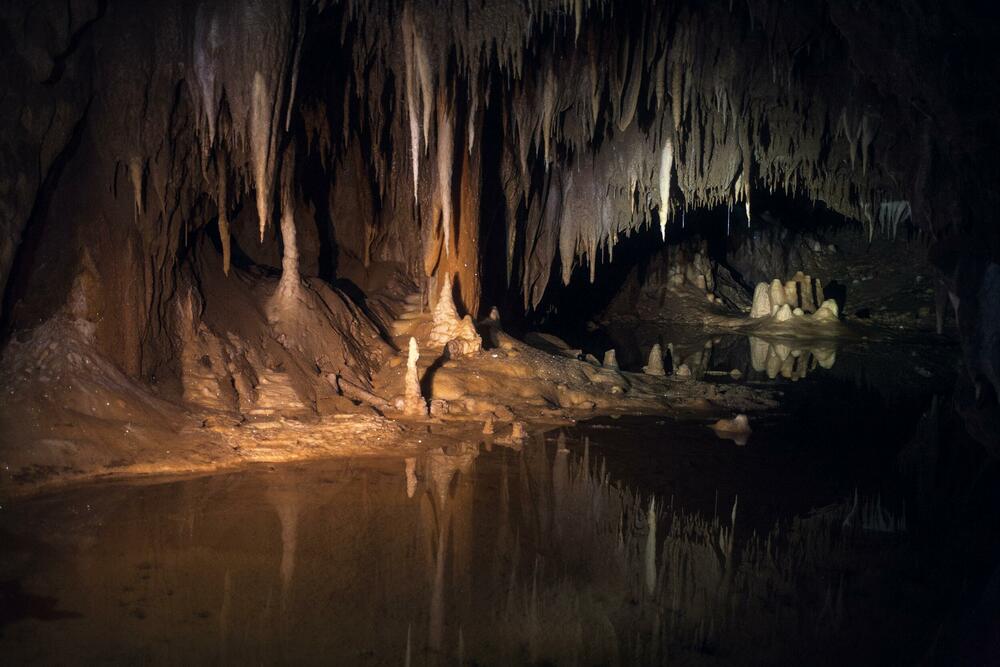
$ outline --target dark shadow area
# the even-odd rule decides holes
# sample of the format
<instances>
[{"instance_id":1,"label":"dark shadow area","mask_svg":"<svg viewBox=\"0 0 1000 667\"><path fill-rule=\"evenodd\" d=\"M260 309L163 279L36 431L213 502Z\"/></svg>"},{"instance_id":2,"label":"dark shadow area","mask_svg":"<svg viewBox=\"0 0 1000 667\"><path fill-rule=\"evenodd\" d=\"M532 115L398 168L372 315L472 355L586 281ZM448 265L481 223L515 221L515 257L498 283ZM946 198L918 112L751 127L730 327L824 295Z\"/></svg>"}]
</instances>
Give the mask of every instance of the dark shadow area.
<instances>
[{"instance_id":1,"label":"dark shadow area","mask_svg":"<svg viewBox=\"0 0 1000 667\"><path fill-rule=\"evenodd\" d=\"M4 292L0 312L0 348L6 343L17 323L18 302L25 297L31 283L32 272L36 265L37 255L46 230L46 221L49 217L50 206L64 170L76 153L81 144L90 108L89 103L73 129L69 142L54 160L49 170L39 187L35 202L21 235L21 241L17 248Z\"/></svg>"}]
</instances>

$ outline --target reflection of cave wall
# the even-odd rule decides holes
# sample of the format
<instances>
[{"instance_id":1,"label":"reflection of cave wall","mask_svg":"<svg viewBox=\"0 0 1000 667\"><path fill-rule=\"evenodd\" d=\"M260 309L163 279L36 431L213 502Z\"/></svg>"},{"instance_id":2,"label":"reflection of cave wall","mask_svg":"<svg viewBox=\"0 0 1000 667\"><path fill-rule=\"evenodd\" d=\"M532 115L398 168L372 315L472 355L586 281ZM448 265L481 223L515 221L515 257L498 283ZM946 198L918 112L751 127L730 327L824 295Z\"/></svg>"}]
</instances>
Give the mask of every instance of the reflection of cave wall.
<instances>
[{"instance_id":1,"label":"reflection of cave wall","mask_svg":"<svg viewBox=\"0 0 1000 667\"><path fill-rule=\"evenodd\" d=\"M988 220L995 207L995 96L988 39L997 21L972 2L930 8L905 0L867 5L708 2L675 4L541 2L529 9L523 3L373 2L349 8L341 3L106 3L11 2L0 11L5 37L3 68L9 91L0 106L5 129L0 174L0 267L5 333L32 327L61 308L74 282L87 285L86 313L97 325L97 345L130 374L151 377L174 362L173 300L199 234L209 233L220 253L231 230L235 267L280 271L282 244L277 218L293 208L302 272L369 293L377 283L375 267L390 263L416 282L447 272L456 274L462 303L476 311L484 292L491 301L533 307L579 266L588 280L612 259L616 244L636 230L676 223L699 207L726 206L741 224L756 216L757 191L784 190L860 221L872 233L891 233L905 212L936 244L934 257L965 312L959 318L973 376L996 382L997 362L984 327L1000 237ZM294 162L291 180L279 178L284 162Z\"/></svg>"}]
</instances>

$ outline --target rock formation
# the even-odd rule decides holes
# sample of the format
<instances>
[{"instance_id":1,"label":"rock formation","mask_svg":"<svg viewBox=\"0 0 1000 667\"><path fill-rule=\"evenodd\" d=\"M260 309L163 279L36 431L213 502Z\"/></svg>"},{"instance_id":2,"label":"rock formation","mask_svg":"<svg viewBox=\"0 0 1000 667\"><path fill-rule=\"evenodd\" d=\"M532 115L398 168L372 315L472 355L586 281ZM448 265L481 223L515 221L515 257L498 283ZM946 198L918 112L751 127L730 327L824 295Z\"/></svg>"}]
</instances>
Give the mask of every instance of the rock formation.
<instances>
[{"instance_id":1,"label":"rock formation","mask_svg":"<svg viewBox=\"0 0 1000 667\"><path fill-rule=\"evenodd\" d=\"M776 322L787 322L800 318L816 323L833 323L839 321L839 308L834 300L825 298L821 281L799 271L791 279L784 283L776 278L769 284L761 282L756 285L750 312L750 318L755 321L770 317Z\"/></svg>"},{"instance_id":2,"label":"rock formation","mask_svg":"<svg viewBox=\"0 0 1000 667\"><path fill-rule=\"evenodd\" d=\"M417 364L419 357L419 352L416 340L413 336L409 340L408 353L404 383L403 410L404 414L411 416L426 416L428 412L428 405L421 393Z\"/></svg>"},{"instance_id":3,"label":"rock formation","mask_svg":"<svg viewBox=\"0 0 1000 667\"><path fill-rule=\"evenodd\" d=\"M428 338L429 344L433 347L447 347L450 356L463 356L477 352L482 349L482 339L476 331L474 323L469 315L459 319L454 301L451 275L446 273L443 278L439 297L434 307L432 315L433 327Z\"/></svg>"},{"instance_id":4,"label":"rock formation","mask_svg":"<svg viewBox=\"0 0 1000 667\"><path fill-rule=\"evenodd\" d=\"M643 367L643 372L648 375L657 376L666 376L663 364L663 355L659 343L652 345L649 355L647 365Z\"/></svg>"}]
</instances>

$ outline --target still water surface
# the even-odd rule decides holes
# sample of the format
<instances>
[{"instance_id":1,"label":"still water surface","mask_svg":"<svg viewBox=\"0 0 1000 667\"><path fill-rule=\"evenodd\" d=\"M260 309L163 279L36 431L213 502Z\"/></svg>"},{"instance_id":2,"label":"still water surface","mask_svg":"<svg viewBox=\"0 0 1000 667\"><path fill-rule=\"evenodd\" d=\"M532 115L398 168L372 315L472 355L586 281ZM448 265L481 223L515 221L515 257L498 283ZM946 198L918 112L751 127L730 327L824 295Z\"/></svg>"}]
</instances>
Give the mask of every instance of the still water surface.
<instances>
[{"instance_id":1,"label":"still water surface","mask_svg":"<svg viewBox=\"0 0 1000 667\"><path fill-rule=\"evenodd\" d=\"M931 593L920 582L919 567L908 561L908 513L887 472L912 432L913 414L900 410L895 418L848 386L832 385L791 412L759 421L747 446L718 438L706 425L648 417L605 419L535 435L516 448L483 440L430 451L416 458L347 459L268 467L187 479L94 484L6 504L0 512L0 661L5 664L102 663L131 664L588 664L907 663L922 656L935 622Z\"/></svg>"}]
</instances>

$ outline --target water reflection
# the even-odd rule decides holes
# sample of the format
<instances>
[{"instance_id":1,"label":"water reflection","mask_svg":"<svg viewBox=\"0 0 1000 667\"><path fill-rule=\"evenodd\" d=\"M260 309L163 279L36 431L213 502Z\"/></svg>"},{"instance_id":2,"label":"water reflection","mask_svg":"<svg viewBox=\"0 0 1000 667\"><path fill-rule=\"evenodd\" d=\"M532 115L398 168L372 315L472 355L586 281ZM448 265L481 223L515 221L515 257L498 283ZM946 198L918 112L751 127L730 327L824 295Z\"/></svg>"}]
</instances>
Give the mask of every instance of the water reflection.
<instances>
[{"instance_id":1,"label":"water reflection","mask_svg":"<svg viewBox=\"0 0 1000 667\"><path fill-rule=\"evenodd\" d=\"M454 445L408 459L337 461L157 484L95 486L14 505L2 518L3 539L9 547L0 564L0 579L15 580L32 594L49 596L71 614L53 619L21 618L2 627L2 654L13 662L278 663L508 664L546 662L561 664L659 663L676 660L741 663L789 658L802 648L841 638L853 590L838 574L859 561L854 547L863 538L866 550L895 547L899 527L880 503L880 533L867 530L856 498L764 535L735 539L740 510L736 501L708 517L675 509L672 499L651 499L613 481L586 443L571 443L560 433L535 437L517 450L492 441Z\"/></svg>"},{"instance_id":2,"label":"water reflection","mask_svg":"<svg viewBox=\"0 0 1000 667\"><path fill-rule=\"evenodd\" d=\"M793 381L805 378L818 368L829 370L836 364L837 349L834 341L807 341L763 338L756 336L731 335L707 338L683 339L666 342L675 375L686 376L701 380L711 376L750 377L766 377L771 380L782 378Z\"/></svg>"},{"instance_id":3,"label":"water reflection","mask_svg":"<svg viewBox=\"0 0 1000 667\"><path fill-rule=\"evenodd\" d=\"M816 342L809 345L801 343L790 343L786 341L774 341L754 336L748 336L752 370L766 373L769 379L774 379L780 376L793 381L804 378L816 368L831 369L836 361L836 346L831 342Z\"/></svg>"}]
</instances>

